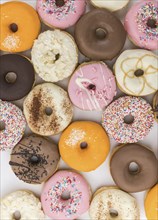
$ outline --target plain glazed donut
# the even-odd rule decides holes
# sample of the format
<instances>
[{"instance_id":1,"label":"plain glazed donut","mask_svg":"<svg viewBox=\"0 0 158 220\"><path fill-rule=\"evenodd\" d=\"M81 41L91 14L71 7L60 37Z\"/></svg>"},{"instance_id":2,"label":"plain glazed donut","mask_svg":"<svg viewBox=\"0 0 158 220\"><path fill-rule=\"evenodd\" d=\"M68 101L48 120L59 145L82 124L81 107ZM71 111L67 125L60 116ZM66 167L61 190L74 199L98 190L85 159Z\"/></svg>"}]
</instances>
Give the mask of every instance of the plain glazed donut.
<instances>
[{"instance_id":1,"label":"plain glazed donut","mask_svg":"<svg viewBox=\"0 0 158 220\"><path fill-rule=\"evenodd\" d=\"M12 101L20 99L27 95L32 88L35 80L35 77L33 65L31 63L28 58L26 58L23 56L15 54L8 54L0 56L0 67L1 65L0 72L0 99L7 101Z\"/></svg>"},{"instance_id":2,"label":"plain glazed donut","mask_svg":"<svg viewBox=\"0 0 158 220\"><path fill-rule=\"evenodd\" d=\"M82 53L89 58L93 59L94 60L111 60L116 56L117 56L123 47L126 39L126 33L120 20L115 17L112 13L106 10L102 9L95 9L82 16L76 25L75 30L75 39L81 53Z\"/></svg>"},{"instance_id":3,"label":"plain glazed donut","mask_svg":"<svg viewBox=\"0 0 158 220\"><path fill-rule=\"evenodd\" d=\"M23 181L27 183L34 184L39 184L47 180L56 171L59 161L60 158L57 146L51 142L44 138L39 136L34 135L30 135L30 136L24 138L12 149L10 162L8 163L10 164L13 171L18 178Z\"/></svg>"},{"instance_id":4,"label":"plain glazed donut","mask_svg":"<svg viewBox=\"0 0 158 220\"><path fill-rule=\"evenodd\" d=\"M13 148L21 139L24 133L26 126L26 121L24 116L22 112L18 107L11 103L4 101L0 100L0 150L4 150Z\"/></svg>"},{"instance_id":5,"label":"plain glazed donut","mask_svg":"<svg viewBox=\"0 0 158 220\"><path fill-rule=\"evenodd\" d=\"M125 191L130 192L130 193L143 191L148 189L154 185L158 180L158 161L155 156L153 152L149 149L140 145L136 144L127 144L118 147L115 149L111 157L110 164L110 168L111 174L114 180L118 187Z\"/></svg>"},{"instance_id":6,"label":"plain glazed donut","mask_svg":"<svg viewBox=\"0 0 158 220\"><path fill-rule=\"evenodd\" d=\"M103 187L98 190L97 190L93 196L93 198L90 206L89 213L92 220L110 220L114 219L123 220L139 220L139 216L140 216L139 212L139 208L136 199L127 193L118 189L115 187Z\"/></svg>"},{"instance_id":7,"label":"plain glazed donut","mask_svg":"<svg viewBox=\"0 0 158 220\"><path fill-rule=\"evenodd\" d=\"M91 191L89 186L87 182L80 174L70 171L65 170L63 171L59 171L52 176L46 183L42 192L41 197L42 206L45 213L48 216L52 219L56 219L64 220L62 219L72 220L77 218L82 214L88 210L90 201L91 193Z\"/></svg>"},{"instance_id":8,"label":"plain glazed donut","mask_svg":"<svg viewBox=\"0 0 158 220\"><path fill-rule=\"evenodd\" d=\"M152 128L154 123L154 117L152 109L150 105L144 99L137 97L129 96L125 96L119 98L113 102L107 107L103 113L102 120L102 124L105 129L110 137L115 139L116 142L121 143L134 143L138 141L138 140L142 140L148 134Z\"/></svg>"},{"instance_id":9,"label":"plain glazed donut","mask_svg":"<svg viewBox=\"0 0 158 220\"><path fill-rule=\"evenodd\" d=\"M32 192L24 191L20 190L22 191L16 191L12 193L1 199L0 203L1 209L1 219L6 220L21 219L36 220L34 219L43 220L45 217L43 212L41 209L41 203L39 200Z\"/></svg>"}]
</instances>

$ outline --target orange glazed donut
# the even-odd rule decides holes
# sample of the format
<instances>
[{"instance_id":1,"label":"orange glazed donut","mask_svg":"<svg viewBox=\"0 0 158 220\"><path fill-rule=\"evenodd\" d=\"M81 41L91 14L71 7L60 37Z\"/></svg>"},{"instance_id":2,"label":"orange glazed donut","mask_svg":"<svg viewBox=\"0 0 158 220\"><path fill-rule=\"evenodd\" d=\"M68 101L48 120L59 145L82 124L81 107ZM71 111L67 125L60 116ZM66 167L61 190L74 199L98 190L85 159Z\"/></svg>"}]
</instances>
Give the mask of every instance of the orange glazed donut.
<instances>
[{"instance_id":1,"label":"orange glazed donut","mask_svg":"<svg viewBox=\"0 0 158 220\"><path fill-rule=\"evenodd\" d=\"M31 48L33 44L33 42L37 37L39 33L40 29L40 21L38 15L34 9L29 5L23 2L16 1L12 1L0 5L0 11L1 31L0 46L0 50L4 51L13 52L21 52L27 50Z\"/></svg>"},{"instance_id":2,"label":"orange glazed donut","mask_svg":"<svg viewBox=\"0 0 158 220\"><path fill-rule=\"evenodd\" d=\"M103 128L98 124L94 122L86 121L76 121L78 122L73 122L62 134L59 143L59 148L62 159L71 167L79 171L83 171L86 172L94 170L102 164L105 160L109 152L110 144L109 139Z\"/></svg>"}]
</instances>

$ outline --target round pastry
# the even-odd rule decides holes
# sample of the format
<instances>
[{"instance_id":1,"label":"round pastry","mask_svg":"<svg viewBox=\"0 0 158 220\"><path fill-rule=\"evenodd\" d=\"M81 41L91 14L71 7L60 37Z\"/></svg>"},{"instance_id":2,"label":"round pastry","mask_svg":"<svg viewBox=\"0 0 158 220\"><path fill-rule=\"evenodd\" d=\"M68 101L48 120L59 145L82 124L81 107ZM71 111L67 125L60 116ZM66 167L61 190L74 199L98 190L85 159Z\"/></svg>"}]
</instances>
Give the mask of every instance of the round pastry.
<instances>
[{"instance_id":1,"label":"round pastry","mask_svg":"<svg viewBox=\"0 0 158 220\"><path fill-rule=\"evenodd\" d=\"M131 193L143 191L148 189L154 185L158 180L158 161L155 156L153 152L149 149L145 147L138 144L125 144L127 145L118 146L114 151L111 157L110 162L110 168L111 174L117 186L123 190Z\"/></svg>"},{"instance_id":2,"label":"round pastry","mask_svg":"<svg viewBox=\"0 0 158 220\"><path fill-rule=\"evenodd\" d=\"M105 129L110 137L115 139L116 142L121 143L134 143L138 141L138 140L142 140L148 134L152 128L154 123L154 117L152 109L150 105L144 99L137 97L128 96L124 96L116 100L107 107L103 114L102 119L102 124Z\"/></svg>"},{"instance_id":3,"label":"round pastry","mask_svg":"<svg viewBox=\"0 0 158 220\"><path fill-rule=\"evenodd\" d=\"M23 138L13 149L11 155L11 159L9 163L11 166L13 171L18 178L23 181L27 183L34 184L39 184L47 180L56 171L59 161L60 158L57 146L55 145L51 142L39 136L31 135L30 136Z\"/></svg>"},{"instance_id":4,"label":"round pastry","mask_svg":"<svg viewBox=\"0 0 158 220\"><path fill-rule=\"evenodd\" d=\"M11 52L21 52L30 49L32 46L34 41L38 35L40 31L40 21L38 15L34 9L29 5L23 2L17 1L11 1L0 5L0 7L1 15L0 13L1 27L0 49L1 50Z\"/></svg>"},{"instance_id":5,"label":"round pastry","mask_svg":"<svg viewBox=\"0 0 158 220\"><path fill-rule=\"evenodd\" d=\"M58 28L63 29L65 29L75 24L79 18L84 12L85 10L86 4L85 0L80 1L78 0L46 0L38 0L37 3L37 10L42 20L45 24L49 26Z\"/></svg>"},{"instance_id":6,"label":"round pastry","mask_svg":"<svg viewBox=\"0 0 158 220\"><path fill-rule=\"evenodd\" d=\"M110 146L109 138L108 137L103 128L98 124L94 122L86 121L76 121L71 124L62 134L59 141L59 148L62 159L72 168L77 170L86 172L94 170L102 164L105 160L109 152Z\"/></svg>"},{"instance_id":7,"label":"round pastry","mask_svg":"<svg viewBox=\"0 0 158 220\"><path fill-rule=\"evenodd\" d=\"M157 0L149 0L151 1L145 0L140 1L140 2L133 5L128 12L125 18L125 28L130 38L133 42L137 46L151 50L157 50L158 48L158 15L157 17L158 11L158 5Z\"/></svg>"},{"instance_id":8,"label":"round pastry","mask_svg":"<svg viewBox=\"0 0 158 220\"><path fill-rule=\"evenodd\" d=\"M96 191L94 195L91 203L89 212L91 219L100 220L102 219L107 220L111 219L134 220L138 220L139 218L139 208L136 199L127 193L118 189L115 187L103 187Z\"/></svg>"},{"instance_id":9,"label":"round pastry","mask_svg":"<svg viewBox=\"0 0 158 220\"><path fill-rule=\"evenodd\" d=\"M57 30L53 30L55 31L47 31L40 34L37 40L35 40L31 53L32 57L32 61L35 69L36 71L43 80L51 82L56 82L65 78L66 78L71 75L75 68L78 62L78 52L77 47L72 36L67 33L63 31Z\"/></svg>"},{"instance_id":10,"label":"round pastry","mask_svg":"<svg viewBox=\"0 0 158 220\"><path fill-rule=\"evenodd\" d=\"M25 118L22 112L18 107L11 103L4 101L0 100L0 150L4 150L13 148L21 139L24 133L26 127L26 123Z\"/></svg>"},{"instance_id":11,"label":"round pastry","mask_svg":"<svg viewBox=\"0 0 158 220\"><path fill-rule=\"evenodd\" d=\"M90 201L91 193L90 188L86 180L79 174L75 172L65 170L63 171L59 171L52 176L44 186L44 188L41 195L41 200L43 209L46 215L50 217L52 219L62 219L60 220L66 219L71 220L75 219L88 210Z\"/></svg>"},{"instance_id":12,"label":"round pastry","mask_svg":"<svg viewBox=\"0 0 158 220\"><path fill-rule=\"evenodd\" d=\"M2 199L0 203L1 209L1 219L13 220L14 219L27 219L31 220L35 219L42 220L45 218L43 211L41 209L41 204L38 198L31 192L20 190L21 191L16 191L8 195L4 198Z\"/></svg>"},{"instance_id":13,"label":"round pastry","mask_svg":"<svg viewBox=\"0 0 158 220\"><path fill-rule=\"evenodd\" d=\"M156 184L147 194L146 198L145 199L145 209L146 215L148 220L157 220L158 214L158 195L157 197L158 193L158 184Z\"/></svg>"},{"instance_id":14,"label":"round pastry","mask_svg":"<svg viewBox=\"0 0 158 220\"><path fill-rule=\"evenodd\" d=\"M81 17L81 18L76 25L75 30L75 39L80 51L86 56L94 60L111 60L116 56L117 56L123 47L126 39L126 33L122 24L118 18L116 17L110 12L106 10L102 9L94 9Z\"/></svg>"},{"instance_id":15,"label":"round pastry","mask_svg":"<svg viewBox=\"0 0 158 220\"><path fill-rule=\"evenodd\" d=\"M68 88L69 95L71 100L74 105L83 110L101 110L105 108L113 99L116 94L116 87L115 78L113 74L109 68L107 67L105 63L101 62L87 62L89 63L84 63L80 65L74 73L70 80Z\"/></svg>"},{"instance_id":16,"label":"round pastry","mask_svg":"<svg viewBox=\"0 0 158 220\"><path fill-rule=\"evenodd\" d=\"M117 82L120 89L127 94L137 96L143 96L151 94L158 90L158 56L151 52L146 50L136 49L132 49L134 50L127 50L122 53L118 58L115 64L114 69Z\"/></svg>"},{"instance_id":17,"label":"round pastry","mask_svg":"<svg viewBox=\"0 0 158 220\"><path fill-rule=\"evenodd\" d=\"M114 0L110 1L104 0L91 0L92 5L94 5L94 7L104 8L110 11L115 11L119 10L123 8L128 4L129 0Z\"/></svg>"},{"instance_id":18,"label":"round pastry","mask_svg":"<svg viewBox=\"0 0 158 220\"><path fill-rule=\"evenodd\" d=\"M9 101L17 100L22 98L28 94L32 87L34 83L35 79L34 69L33 66L29 60L29 59L19 55L15 54L8 54L0 56L0 67L1 65L0 72L0 97L2 100Z\"/></svg>"},{"instance_id":19,"label":"round pastry","mask_svg":"<svg viewBox=\"0 0 158 220\"><path fill-rule=\"evenodd\" d=\"M67 92L58 86L51 83L45 83L38 85L33 88L33 89L29 94L24 101L24 114L26 118L28 124L31 130L35 133L45 136L54 135L59 133L65 129L71 121L73 114L73 109L67 93Z\"/></svg>"},{"instance_id":20,"label":"round pastry","mask_svg":"<svg viewBox=\"0 0 158 220\"><path fill-rule=\"evenodd\" d=\"M153 102L153 108L155 119L158 123L158 91L157 91L154 97Z\"/></svg>"}]
</instances>

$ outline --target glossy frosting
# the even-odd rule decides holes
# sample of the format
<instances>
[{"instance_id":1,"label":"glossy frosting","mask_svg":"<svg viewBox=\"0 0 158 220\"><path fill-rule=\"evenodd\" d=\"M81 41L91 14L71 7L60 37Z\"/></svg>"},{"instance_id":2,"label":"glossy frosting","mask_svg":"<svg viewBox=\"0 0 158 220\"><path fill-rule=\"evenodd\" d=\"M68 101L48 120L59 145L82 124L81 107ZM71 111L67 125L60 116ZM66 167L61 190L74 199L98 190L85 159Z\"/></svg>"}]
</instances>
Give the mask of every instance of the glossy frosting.
<instances>
[{"instance_id":1,"label":"glossy frosting","mask_svg":"<svg viewBox=\"0 0 158 220\"><path fill-rule=\"evenodd\" d=\"M101 8L105 8L111 11L116 11L121 9L127 5L129 1L130 0L111 0L113 1L109 0L111 1L103 0L91 0L91 3L95 6Z\"/></svg>"}]
</instances>

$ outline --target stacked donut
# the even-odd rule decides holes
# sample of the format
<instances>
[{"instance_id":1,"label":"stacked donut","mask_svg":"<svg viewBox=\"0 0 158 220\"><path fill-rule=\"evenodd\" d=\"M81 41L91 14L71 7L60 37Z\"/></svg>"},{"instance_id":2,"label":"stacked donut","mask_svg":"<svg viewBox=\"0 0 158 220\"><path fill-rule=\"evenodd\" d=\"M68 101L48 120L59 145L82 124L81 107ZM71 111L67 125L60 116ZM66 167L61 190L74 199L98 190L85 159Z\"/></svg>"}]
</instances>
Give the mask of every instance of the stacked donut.
<instances>
[{"instance_id":1,"label":"stacked donut","mask_svg":"<svg viewBox=\"0 0 158 220\"><path fill-rule=\"evenodd\" d=\"M92 0L89 4L84 0L36 0L36 10L30 5L21 1L11 1L0 4L1 33L0 44L1 55L0 60L0 143L1 156L6 151L10 152L10 160L8 164L21 184L44 184L41 192L40 199L32 192L28 190L20 190L13 192L1 199L1 219L7 220L34 219L44 220L50 218L56 220L72 220L78 218L88 210L91 220L109 220L114 218L120 220L139 220L141 215L137 199L129 193L137 193L148 190L144 199L144 206L147 220L158 220L158 161L152 149L139 143L150 133L154 125L154 120L158 123L158 57L155 52L158 48L158 5L157 0L144 0L130 5L129 0L112 1ZM78 172L89 172L98 169L107 159L110 153L109 168L113 181L110 186L106 182L106 176L101 178L106 183L92 195L90 183ZM123 22L114 15L114 11L125 9L128 4L129 8ZM94 111L92 122L84 118L85 113ZM145 99L147 95L154 95L152 107ZM94 118L98 113L102 118L98 124ZM58 143L54 143L51 137L57 135ZM82 119L76 121L78 111L80 111ZM124 44L130 42L134 44L131 48ZM115 143L117 147L111 148L111 140ZM60 157L63 161L65 169L60 165ZM129 40L125 39L128 33ZM88 9L94 6L93 10Z\"/></svg>"}]
</instances>

